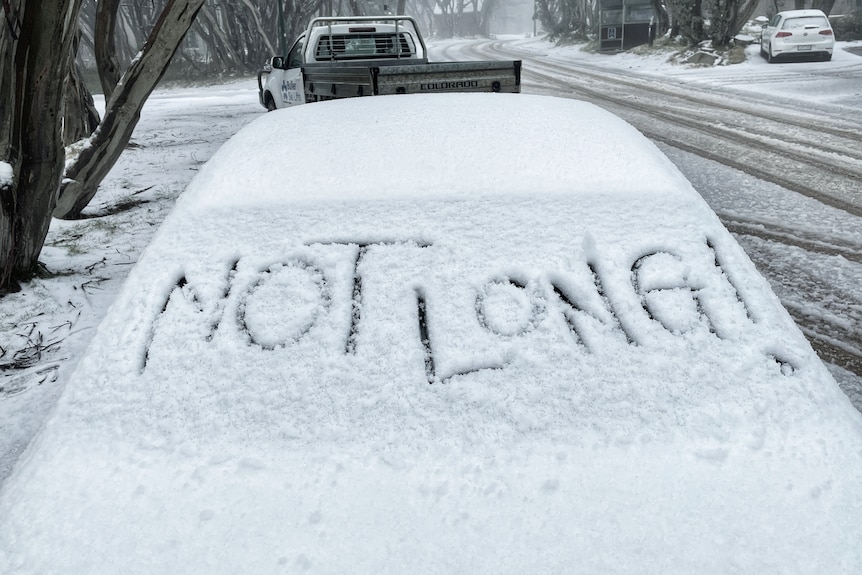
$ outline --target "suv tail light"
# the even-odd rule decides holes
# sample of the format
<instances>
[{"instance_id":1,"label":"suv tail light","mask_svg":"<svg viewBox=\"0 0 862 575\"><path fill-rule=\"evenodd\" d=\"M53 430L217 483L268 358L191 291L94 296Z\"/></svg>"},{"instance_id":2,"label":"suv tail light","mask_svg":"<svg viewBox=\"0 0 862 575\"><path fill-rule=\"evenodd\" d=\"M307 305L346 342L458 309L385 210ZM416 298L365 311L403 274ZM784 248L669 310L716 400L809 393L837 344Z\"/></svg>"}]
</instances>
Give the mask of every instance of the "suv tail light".
<instances>
[{"instance_id":1,"label":"suv tail light","mask_svg":"<svg viewBox=\"0 0 862 575\"><path fill-rule=\"evenodd\" d=\"M793 36L791 32L781 31L783 32L778 32L775 37L777 38L781 38Z\"/></svg>"},{"instance_id":2,"label":"suv tail light","mask_svg":"<svg viewBox=\"0 0 862 575\"><path fill-rule=\"evenodd\" d=\"M833 35L833 31L830 29L823 29L825 30L820 30L819 34L822 35L828 36L832 36Z\"/></svg>"}]
</instances>

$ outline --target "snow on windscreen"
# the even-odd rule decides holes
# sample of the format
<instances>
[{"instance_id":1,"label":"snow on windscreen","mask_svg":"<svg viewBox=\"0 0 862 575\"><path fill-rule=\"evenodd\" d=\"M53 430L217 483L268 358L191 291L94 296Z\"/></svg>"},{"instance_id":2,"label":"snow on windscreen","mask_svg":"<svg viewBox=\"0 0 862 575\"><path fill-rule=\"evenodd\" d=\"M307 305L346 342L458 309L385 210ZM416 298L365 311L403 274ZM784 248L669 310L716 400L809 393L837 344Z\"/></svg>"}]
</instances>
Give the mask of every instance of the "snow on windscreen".
<instances>
[{"instance_id":1,"label":"snow on windscreen","mask_svg":"<svg viewBox=\"0 0 862 575\"><path fill-rule=\"evenodd\" d=\"M445 571L566 571L692 571L705 564L737 564L744 570L861 565L842 541L859 540L860 420L750 261L697 194L640 139L630 146L570 137L565 152L520 129L541 116L528 104L519 116L505 97L492 125L478 124L474 133L498 131L466 160L446 149L426 153L424 163L396 153L386 172L372 160L373 176L344 160L356 172L349 182L322 169L330 160L274 141L299 137L284 125L334 144L346 116L364 109L355 102L266 115L274 130L257 122L222 149L193 183L182 208L172 214L131 275L24 469L8 481L0 505L0 571L7 555L40 571L93 572L93 565L124 565L124 572L284 572L317 568L322 572ZM430 125L429 137L464 143L460 130L442 129L442 117L498 100L446 97L409 115ZM588 127L603 114L583 104L547 104L556 133L598 134ZM378 149L407 140L386 127L386 143L372 139L374 121L368 121L364 140ZM389 122L408 125L398 99ZM431 191L434 180L451 186L447 193ZM55 518L73 513L73 525Z\"/></svg>"}]
</instances>

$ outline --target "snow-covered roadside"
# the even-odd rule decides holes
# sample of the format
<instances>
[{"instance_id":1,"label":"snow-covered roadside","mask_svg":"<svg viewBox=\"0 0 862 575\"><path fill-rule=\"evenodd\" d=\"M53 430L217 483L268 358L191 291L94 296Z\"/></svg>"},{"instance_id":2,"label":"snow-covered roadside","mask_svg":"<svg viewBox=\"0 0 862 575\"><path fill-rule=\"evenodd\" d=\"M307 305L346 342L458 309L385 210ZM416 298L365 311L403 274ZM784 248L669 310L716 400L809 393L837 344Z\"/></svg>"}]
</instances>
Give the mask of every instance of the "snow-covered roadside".
<instances>
[{"instance_id":1,"label":"snow-covered roadside","mask_svg":"<svg viewBox=\"0 0 862 575\"><path fill-rule=\"evenodd\" d=\"M557 46L542 37L508 40L507 47L552 60L573 61L602 68L630 72L637 75L658 77L665 81L698 86L761 100L765 103L780 101L785 104L797 104L809 108L812 102L835 113L858 113L862 108L862 85L860 81L862 41L836 42L832 61L794 62L770 64L760 55L758 42L745 47L745 61L736 64L720 65L700 65L680 63L679 49L667 46L643 47L627 52L612 54L602 54L585 50L583 45Z\"/></svg>"},{"instance_id":2,"label":"snow-covered roadside","mask_svg":"<svg viewBox=\"0 0 862 575\"><path fill-rule=\"evenodd\" d=\"M26 284L21 291L0 298L0 483L10 474L12 465L44 421L97 326L134 263L201 164L207 161L219 146L243 126L265 111L258 104L254 78L226 85L201 88L159 90L149 99L128 149L119 160L86 213L87 218L75 221L53 221L40 261L45 265L46 274ZM0 179L5 176L1 164Z\"/></svg>"}]
</instances>

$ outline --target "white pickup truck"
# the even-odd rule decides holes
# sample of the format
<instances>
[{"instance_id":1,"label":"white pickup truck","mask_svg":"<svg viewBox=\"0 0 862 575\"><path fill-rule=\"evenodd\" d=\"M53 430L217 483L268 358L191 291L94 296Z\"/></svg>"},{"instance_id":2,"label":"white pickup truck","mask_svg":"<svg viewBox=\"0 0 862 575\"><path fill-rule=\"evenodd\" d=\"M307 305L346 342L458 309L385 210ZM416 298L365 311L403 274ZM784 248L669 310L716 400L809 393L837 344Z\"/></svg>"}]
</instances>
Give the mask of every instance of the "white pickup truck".
<instances>
[{"instance_id":1,"label":"white pickup truck","mask_svg":"<svg viewBox=\"0 0 862 575\"><path fill-rule=\"evenodd\" d=\"M276 56L268 60L258 77L260 104L270 110L311 102L340 98L373 95L442 92L520 92L521 61L429 62L425 43L414 19L408 16L315 17L293 45L286 57Z\"/></svg>"}]
</instances>

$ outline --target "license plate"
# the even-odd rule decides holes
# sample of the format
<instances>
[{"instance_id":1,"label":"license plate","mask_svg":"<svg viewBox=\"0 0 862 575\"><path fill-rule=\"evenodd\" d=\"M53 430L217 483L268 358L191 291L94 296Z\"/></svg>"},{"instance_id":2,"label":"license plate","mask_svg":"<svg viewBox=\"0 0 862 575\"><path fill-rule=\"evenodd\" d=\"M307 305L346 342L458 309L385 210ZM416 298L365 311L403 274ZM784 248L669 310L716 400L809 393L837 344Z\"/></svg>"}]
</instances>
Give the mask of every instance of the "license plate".
<instances>
[{"instance_id":1,"label":"license plate","mask_svg":"<svg viewBox=\"0 0 862 575\"><path fill-rule=\"evenodd\" d=\"M797 48L798 51L809 51L812 49L812 45L799 45Z\"/></svg>"}]
</instances>

